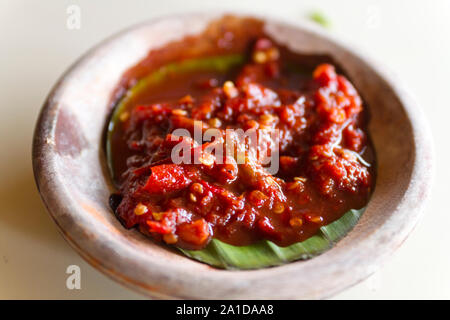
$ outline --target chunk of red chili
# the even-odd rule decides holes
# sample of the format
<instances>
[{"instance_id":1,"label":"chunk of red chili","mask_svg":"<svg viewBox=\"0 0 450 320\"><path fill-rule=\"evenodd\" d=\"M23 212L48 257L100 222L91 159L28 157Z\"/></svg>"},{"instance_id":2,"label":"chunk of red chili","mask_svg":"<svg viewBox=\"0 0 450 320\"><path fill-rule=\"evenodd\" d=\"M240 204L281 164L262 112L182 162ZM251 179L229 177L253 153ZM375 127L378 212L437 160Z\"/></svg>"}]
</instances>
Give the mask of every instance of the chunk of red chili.
<instances>
[{"instance_id":1,"label":"chunk of red chili","mask_svg":"<svg viewBox=\"0 0 450 320\"><path fill-rule=\"evenodd\" d=\"M151 174L142 188L146 192L153 194L163 193L176 191L184 188L188 186L192 181L189 177L186 176L186 172L182 166L174 164L162 164L164 165L155 166L151 168Z\"/></svg>"}]
</instances>

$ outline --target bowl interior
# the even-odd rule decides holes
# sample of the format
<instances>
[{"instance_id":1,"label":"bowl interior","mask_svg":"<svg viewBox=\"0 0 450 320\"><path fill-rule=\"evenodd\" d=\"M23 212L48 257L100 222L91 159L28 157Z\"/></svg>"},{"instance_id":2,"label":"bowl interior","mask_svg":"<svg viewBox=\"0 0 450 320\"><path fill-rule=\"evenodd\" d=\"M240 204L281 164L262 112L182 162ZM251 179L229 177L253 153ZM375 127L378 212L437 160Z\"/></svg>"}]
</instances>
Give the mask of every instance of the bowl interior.
<instances>
[{"instance_id":1,"label":"bowl interior","mask_svg":"<svg viewBox=\"0 0 450 320\"><path fill-rule=\"evenodd\" d=\"M108 200L112 187L106 168L102 143L105 123L109 116L111 94L125 71L145 57L148 51L184 37L189 34L200 34L217 15L199 14L166 18L136 26L104 42L89 52L68 71L54 88L43 109L35 133L33 161L37 183L44 201L64 236L85 259L99 269L119 281L153 297L194 298L318 298L330 295L365 278L405 239L417 220L423 202L428 192L432 160L427 127L413 102L394 78L378 65L311 26L287 24L264 18L264 30L276 40L297 52L329 55L344 69L370 107L371 119L369 129L377 152L378 170L375 191L366 211L357 226L331 250L311 260L295 262L279 267L250 271L233 271L219 270L189 259L166 247L154 243L135 230L125 230L109 209Z\"/></svg>"}]
</instances>

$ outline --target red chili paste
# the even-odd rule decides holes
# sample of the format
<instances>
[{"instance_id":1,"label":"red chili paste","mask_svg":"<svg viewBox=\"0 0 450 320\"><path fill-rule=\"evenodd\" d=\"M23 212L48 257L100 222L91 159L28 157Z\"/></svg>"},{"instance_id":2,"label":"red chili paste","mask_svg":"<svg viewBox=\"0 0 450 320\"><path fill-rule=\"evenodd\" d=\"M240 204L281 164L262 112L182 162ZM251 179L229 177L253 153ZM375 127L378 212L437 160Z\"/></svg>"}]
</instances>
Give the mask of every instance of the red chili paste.
<instances>
[{"instance_id":1,"label":"red chili paste","mask_svg":"<svg viewBox=\"0 0 450 320\"><path fill-rule=\"evenodd\" d=\"M367 204L374 182L374 153L366 130L367 117L361 97L346 77L338 73L333 65L326 63L319 64L309 73L294 72L289 62L294 54L279 47L266 37L260 37L253 42L245 63L223 73L201 70L180 74L174 73L167 79L153 86L134 99L129 107L118 116L120 120L111 138L115 177L120 193L115 209L117 215L127 228L138 226L142 232L166 243L189 249L202 249L213 238L235 245L247 245L266 238L283 247L307 239L316 233L319 228L336 220L349 210L362 208ZM174 130L182 128L192 133L196 127L202 132L213 127L225 136L226 129L255 130L270 142L272 132L279 132L279 169L275 174L267 173L267 166L249 156L243 164L235 154L219 156L206 150L213 143L224 144L220 138L207 142L173 134ZM197 164L175 164L171 156L174 147L179 144L192 151L197 150Z\"/></svg>"}]
</instances>

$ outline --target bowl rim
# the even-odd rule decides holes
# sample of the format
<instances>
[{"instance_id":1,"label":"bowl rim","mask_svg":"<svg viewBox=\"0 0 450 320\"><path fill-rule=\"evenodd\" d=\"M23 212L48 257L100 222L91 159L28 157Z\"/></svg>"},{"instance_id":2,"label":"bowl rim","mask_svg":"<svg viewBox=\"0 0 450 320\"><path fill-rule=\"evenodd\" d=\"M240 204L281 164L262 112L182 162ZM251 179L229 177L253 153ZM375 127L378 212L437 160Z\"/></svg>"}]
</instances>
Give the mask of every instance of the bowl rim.
<instances>
[{"instance_id":1,"label":"bowl rim","mask_svg":"<svg viewBox=\"0 0 450 320\"><path fill-rule=\"evenodd\" d=\"M85 60L94 55L106 45L121 38L137 29L157 23L166 19L182 18L208 15L212 19L228 14L239 17L251 17L283 27L302 29L338 46L358 57L362 60L389 85L392 90L398 97L405 111L412 128L414 143L414 161L410 180L401 203L406 201L419 193L423 195L423 199L428 199L434 171L434 148L430 130L423 113L409 92L397 77L384 66L365 53L325 30L309 22L277 18L272 16L243 12L222 11L213 13L197 12L190 12L186 14L170 14L139 23L125 29L105 39L84 54L71 66L63 74L51 90L42 108L34 131L32 157L34 174L37 186L47 210L63 236L74 249L90 264L111 278L134 290L155 298L191 298L183 294L178 294L173 288L167 289L155 288L130 277L119 268L109 268L103 261L96 259L93 251L80 244L71 234L71 230L65 230L60 223L56 209L64 206L63 200L55 182L50 179L54 173L52 167L47 165L53 156L45 139L51 132L55 125L56 104L52 104L52 99L62 84ZM325 298L343 290L363 280L376 271L383 262L401 245L413 229L421 215L426 201L420 201L408 215L408 223L403 224L393 238L389 241L391 245L385 251L378 248L373 249L375 253L371 261L366 261L353 272L351 276L337 283L323 292L308 293L305 298ZM236 271L240 273L263 273L265 269L248 271ZM381 234L371 239L373 247L380 241ZM231 293L223 298L241 298L241 296ZM422 152L428 156L420 159L416 155ZM420 182L426 187L420 189ZM223 271L232 274L235 271Z\"/></svg>"}]
</instances>

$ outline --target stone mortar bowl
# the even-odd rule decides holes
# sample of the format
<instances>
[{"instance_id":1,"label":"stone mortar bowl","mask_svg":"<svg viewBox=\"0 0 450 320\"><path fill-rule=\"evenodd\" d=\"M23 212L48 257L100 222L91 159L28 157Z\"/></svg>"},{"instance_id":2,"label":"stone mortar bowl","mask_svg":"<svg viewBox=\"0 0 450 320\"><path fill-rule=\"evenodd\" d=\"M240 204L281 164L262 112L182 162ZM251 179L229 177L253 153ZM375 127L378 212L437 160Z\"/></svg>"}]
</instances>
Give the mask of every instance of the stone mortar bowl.
<instances>
[{"instance_id":1,"label":"stone mortar bowl","mask_svg":"<svg viewBox=\"0 0 450 320\"><path fill-rule=\"evenodd\" d=\"M124 72L147 55L148 51L189 35L201 33L211 21L218 18L220 14L189 14L159 19L133 27L105 41L87 53L66 72L54 87L43 107L35 131L33 147L33 167L39 191L51 215L64 237L82 257L95 267L115 280L150 297L157 298L220 299L295 299L328 297L368 277L402 244L417 222L430 189L432 174L432 142L428 127L420 110L411 97L386 69L328 35L317 27L298 23L292 24L261 17L266 33L296 52L326 54L332 57L346 72L370 107L371 119L369 129L377 152L378 172L375 190L366 211L354 229L331 250L310 260L294 262L282 266L250 271L236 271L220 270L190 259L151 241L136 230L126 230L112 213L108 203L112 185L106 169L102 143L105 124L111 112L109 104L112 92Z\"/></svg>"}]
</instances>

